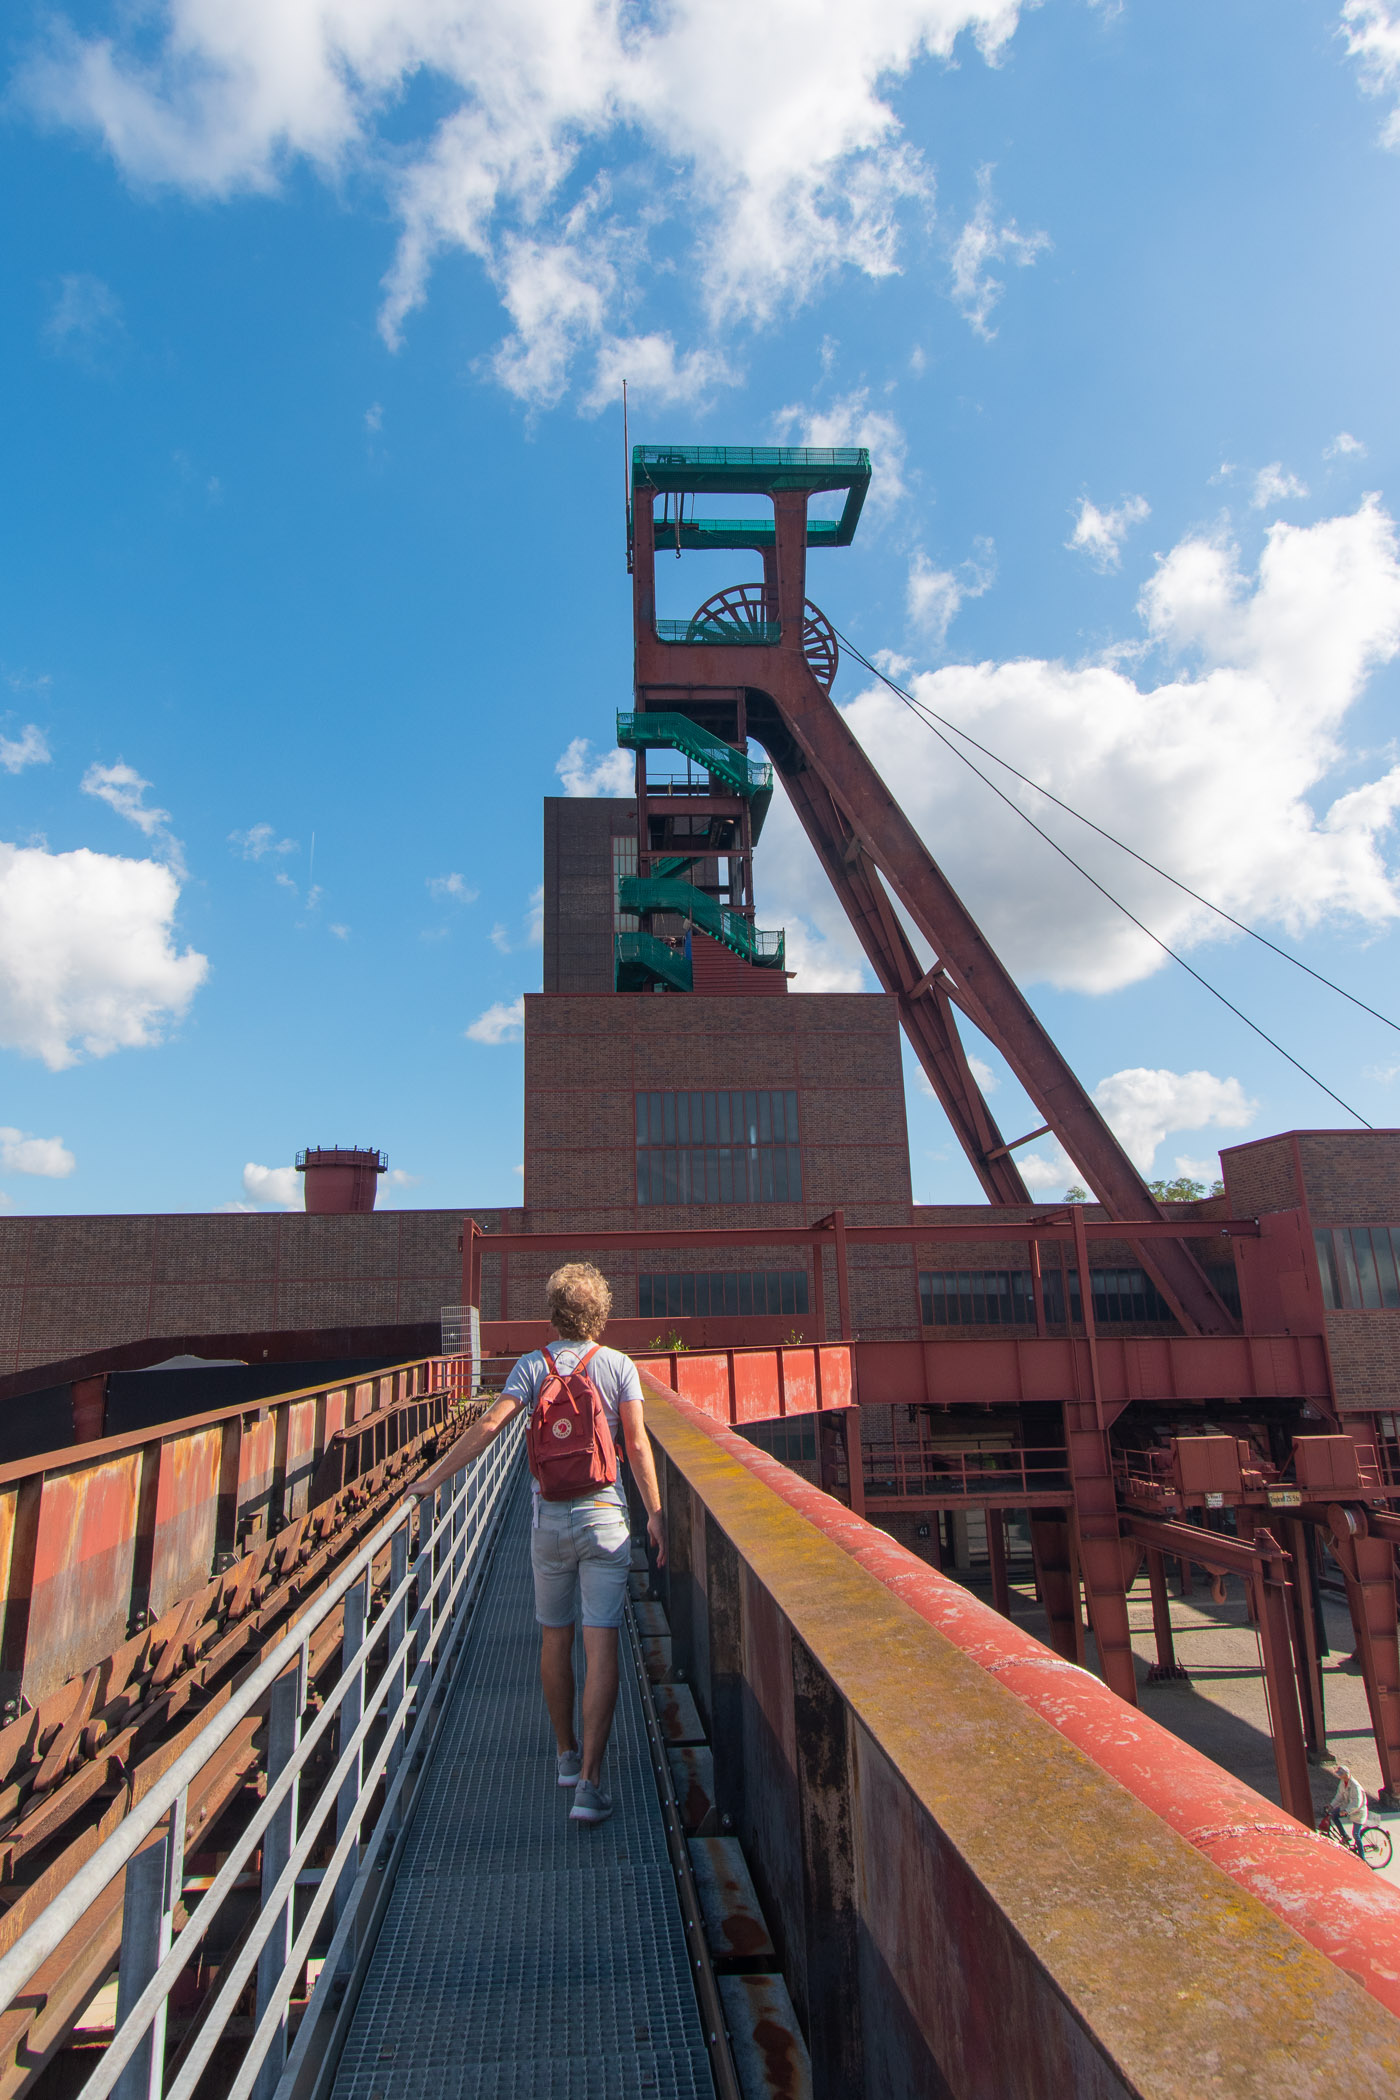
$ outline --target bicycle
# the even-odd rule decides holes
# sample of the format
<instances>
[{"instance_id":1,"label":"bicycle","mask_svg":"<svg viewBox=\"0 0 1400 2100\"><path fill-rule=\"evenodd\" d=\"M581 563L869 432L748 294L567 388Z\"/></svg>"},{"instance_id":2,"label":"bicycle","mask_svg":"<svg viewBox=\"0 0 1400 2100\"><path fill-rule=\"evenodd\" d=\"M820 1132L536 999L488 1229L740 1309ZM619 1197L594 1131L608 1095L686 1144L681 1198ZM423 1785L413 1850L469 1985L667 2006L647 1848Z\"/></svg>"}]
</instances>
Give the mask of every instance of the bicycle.
<instances>
[{"instance_id":1,"label":"bicycle","mask_svg":"<svg viewBox=\"0 0 1400 2100\"><path fill-rule=\"evenodd\" d=\"M1393 1852L1392 1841L1387 1829L1375 1824L1344 1825L1331 1811L1324 1813L1318 1833L1328 1840L1353 1852L1375 1871L1390 1864Z\"/></svg>"}]
</instances>

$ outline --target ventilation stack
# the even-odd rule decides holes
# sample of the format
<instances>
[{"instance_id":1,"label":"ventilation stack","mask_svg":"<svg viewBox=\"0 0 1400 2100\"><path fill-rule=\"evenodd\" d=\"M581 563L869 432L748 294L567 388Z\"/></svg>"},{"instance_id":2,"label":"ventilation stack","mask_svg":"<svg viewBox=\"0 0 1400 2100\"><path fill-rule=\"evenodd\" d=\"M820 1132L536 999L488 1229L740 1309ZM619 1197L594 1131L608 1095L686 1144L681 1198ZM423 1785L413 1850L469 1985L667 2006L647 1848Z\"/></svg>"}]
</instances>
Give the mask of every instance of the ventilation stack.
<instances>
[{"instance_id":1,"label":"ventilation stack","mask_svg":"<svg viewBox=\"0 0 1400 2100\"><path fill-rule=\"evenodd\" d=\"M378 1177L387 1171L387 1156L373 1148L312 1148L297 1154L296 1170L304 1175L304 1206L306 1213L318 1215L368 1213L375 1209Z\"/></svg>"}]
</instances>

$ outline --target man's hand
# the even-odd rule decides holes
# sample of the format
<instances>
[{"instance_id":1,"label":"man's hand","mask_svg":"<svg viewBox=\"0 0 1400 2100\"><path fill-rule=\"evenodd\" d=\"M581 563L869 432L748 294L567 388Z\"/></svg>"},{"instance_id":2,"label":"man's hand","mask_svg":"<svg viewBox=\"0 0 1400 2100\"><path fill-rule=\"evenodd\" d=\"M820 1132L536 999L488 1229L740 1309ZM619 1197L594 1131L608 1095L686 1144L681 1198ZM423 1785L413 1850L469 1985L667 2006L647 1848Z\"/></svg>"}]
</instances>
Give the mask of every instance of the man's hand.
<instances>
[{"instance_id":1,"label":"man's hand","mask_svg":"<svg viewBox=\"0 0 1400 2100\"><path fill-rule=\"evenodd\" d=\"M667 1559L666 1528L664 1514L658 1509L648 1517L647 1534L655 1550L658 1567L665 1567Z\"/></svg>"}]
</instances>

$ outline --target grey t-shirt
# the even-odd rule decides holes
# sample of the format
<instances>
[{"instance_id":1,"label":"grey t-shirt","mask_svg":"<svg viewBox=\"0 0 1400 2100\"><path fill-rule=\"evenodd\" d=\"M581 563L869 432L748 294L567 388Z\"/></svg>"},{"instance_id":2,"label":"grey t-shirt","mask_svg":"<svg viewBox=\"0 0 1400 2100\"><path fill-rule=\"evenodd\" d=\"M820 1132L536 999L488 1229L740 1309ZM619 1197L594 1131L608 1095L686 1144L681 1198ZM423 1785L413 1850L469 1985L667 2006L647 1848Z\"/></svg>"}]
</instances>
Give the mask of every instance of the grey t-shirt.
<instances>
[{"instance_id":1,"label":"grey t-shirt","mask_svg":"<svg viewBox=\"0 0 1400 2100\"><path fill-rule=\"evenodd\" d=\"M643 1392L637 1368L630 1358L618 1350L600 1346L585 1367L585 1372L597 1390L614 1444L621 1457L623 1451L619 1410L622 1401L643 1401ZM527 1414L533 1409L549 1370L543 1350L531 1352L518 1360L505 1381L501 1395L519 1400ZM566 1374L574 1370L593 1345L587 1342L561 1341L550 1348L559 1372Z\"/></svg>"}]
</instances>

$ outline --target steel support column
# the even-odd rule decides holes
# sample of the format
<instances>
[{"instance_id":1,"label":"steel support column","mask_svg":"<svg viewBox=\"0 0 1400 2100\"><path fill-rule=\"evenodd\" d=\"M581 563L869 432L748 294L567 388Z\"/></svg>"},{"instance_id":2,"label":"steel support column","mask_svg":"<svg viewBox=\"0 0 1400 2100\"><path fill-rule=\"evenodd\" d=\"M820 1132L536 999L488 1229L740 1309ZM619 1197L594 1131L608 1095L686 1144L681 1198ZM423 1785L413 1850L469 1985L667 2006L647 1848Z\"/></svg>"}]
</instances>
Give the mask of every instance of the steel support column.
<instances>
[{"instance_id":1,"label":"steel support column","mask_svg":"<svg viewBox=\"0 0 1400 2100\"><path fill-rule=\"evenodd\" d=\"M1170 1599L1167 1587L1165 1557L1160 1550L1149 1548L1146 1553L1146 1559L1158 1661L1149 1667L1148 1682L1188 1678L1188 1673L1175 1657L1170 1615Z\"/></svg>"},{"instance_id":2,"label":"steel support column","mask_svg":"<svg viewBox=\"0 0 1400 2100\"><path fill-rule=\"evenodd\" d=\"M1327 1514L1334 1556L1343 1573L1381 1773L1383 1806L1400 1808L1400 1640L1397 1636L1397 1622L1394 1548L1389 1538L1375 1535L1368 1525L1368 1511L1356 1505L1332 1505Z\"/></svg>"}]
</instances>

